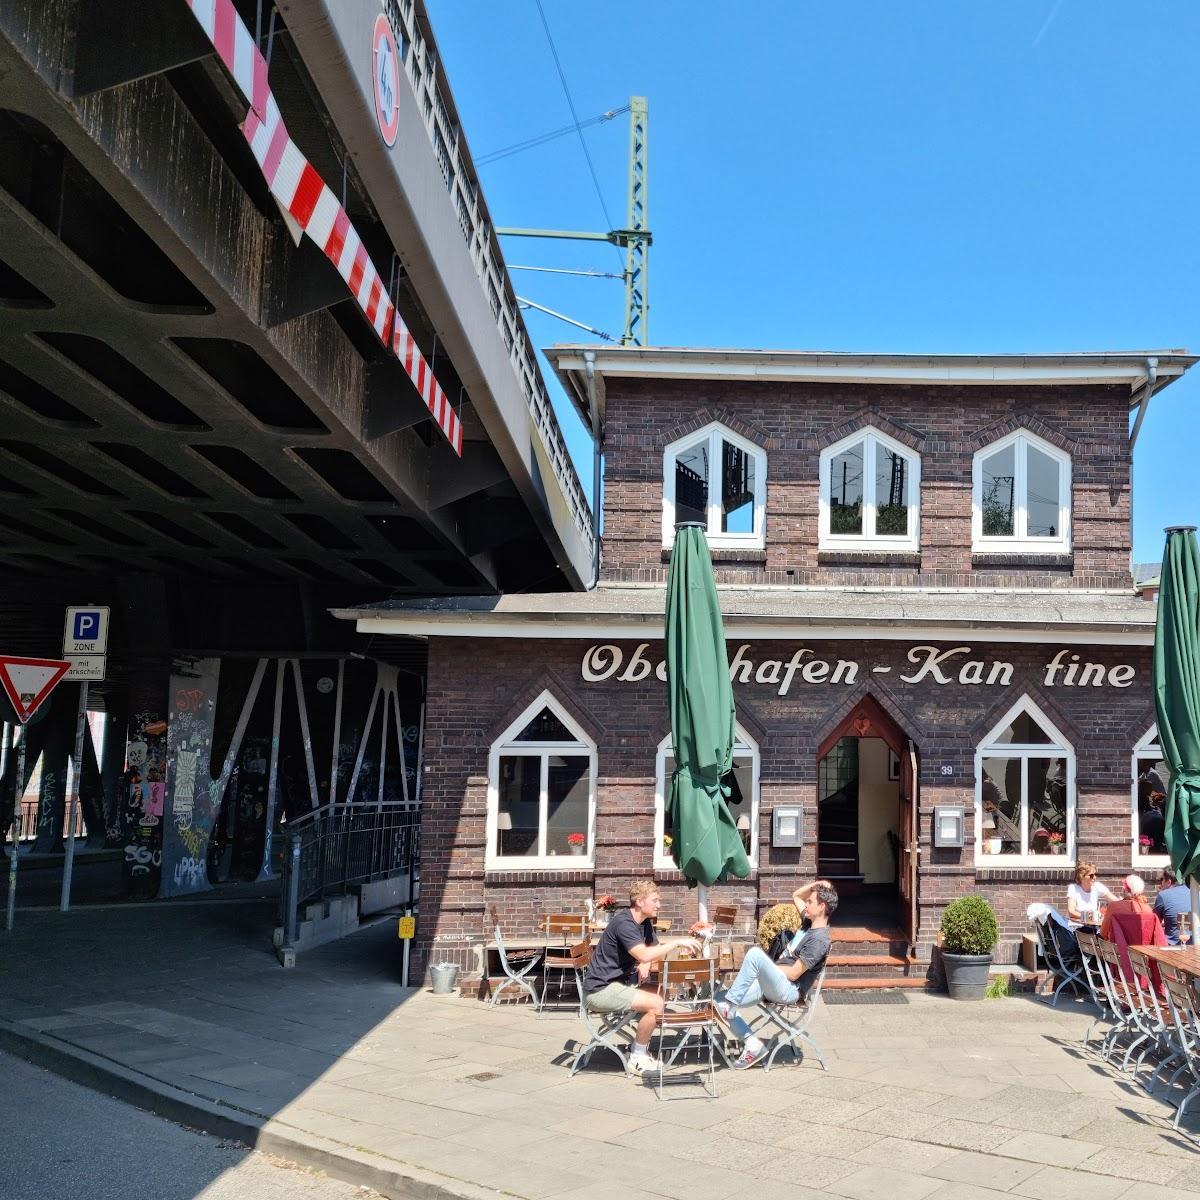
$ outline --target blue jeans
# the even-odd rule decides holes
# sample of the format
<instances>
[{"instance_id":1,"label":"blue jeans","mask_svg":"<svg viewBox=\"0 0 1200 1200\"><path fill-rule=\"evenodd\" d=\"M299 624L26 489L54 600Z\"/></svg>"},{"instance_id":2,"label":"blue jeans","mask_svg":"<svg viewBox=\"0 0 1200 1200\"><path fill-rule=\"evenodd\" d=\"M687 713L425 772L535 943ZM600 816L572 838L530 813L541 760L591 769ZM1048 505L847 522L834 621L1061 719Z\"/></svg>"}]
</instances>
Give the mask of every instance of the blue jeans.
<instances>
[{"instance_id":1,"label":"blue jeans","mask_svg":"<svg viewBox=\"0 0 1200 1200\"><path fill-rule=\"evenodd\" d=\"M725 993L718 993L718 999L727 1003L735 1009L756 1004L763 998L784 1003L795 1003L799 997L798 986L789 980L778 965L760 947L752 947L747 953L734 982ZM753 1034L750 1025L735 1012L729 1022L736 1035L744 1040Z\"/></svg>"}]
</instances>

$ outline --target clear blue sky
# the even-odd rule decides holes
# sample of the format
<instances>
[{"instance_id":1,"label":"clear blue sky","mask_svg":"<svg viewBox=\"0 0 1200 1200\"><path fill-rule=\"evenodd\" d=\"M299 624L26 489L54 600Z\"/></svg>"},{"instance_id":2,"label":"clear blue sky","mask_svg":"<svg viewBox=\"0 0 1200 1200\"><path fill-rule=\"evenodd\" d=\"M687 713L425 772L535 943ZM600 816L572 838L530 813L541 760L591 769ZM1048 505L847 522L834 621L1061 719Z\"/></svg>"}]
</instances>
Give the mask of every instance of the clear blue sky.
<instances>
[{"instance_id":1,"label":"clear blue sky","mask_svg":"<svg viewBox=\"0 0 1200 1200\"><path fill-rule=\"evenodd\" d=\"M1200 168L1194 146L1200 111L1200 5L1191 0L956 0L753 3L741 7L711 2L542 0L581 122L643 94L650 105L650 344L923 352L1027 352L1184 347L1200 351ZM429 0L432 22L472 152L477 157L568 124L571 118L535 1ZM1158 560L1165 523L1200 523L1200 365L1153 402L1135 454L1135 560ZM485 194L496 224L594 230L609 228L575 135L480 168ZM517 292L619 337L624 294L619 282L513 272ZM611 221L625 224L628 119L624 116L584 131ZM508 262L620 271L618 252L607 245L504 239ZM538 346L590 338L553 319L527 310L530 332ZM586 485L590 485L590 447L578 421L558 406Z\"/></svg>"}]
</instances>

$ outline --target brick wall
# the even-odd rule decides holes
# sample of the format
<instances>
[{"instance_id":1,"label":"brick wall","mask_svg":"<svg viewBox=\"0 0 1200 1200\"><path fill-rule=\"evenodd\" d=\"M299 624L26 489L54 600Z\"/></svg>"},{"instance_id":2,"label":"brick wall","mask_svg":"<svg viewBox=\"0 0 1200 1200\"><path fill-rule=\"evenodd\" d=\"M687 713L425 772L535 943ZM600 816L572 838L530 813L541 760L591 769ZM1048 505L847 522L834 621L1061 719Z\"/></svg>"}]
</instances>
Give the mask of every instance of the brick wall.
<instances>
[{"instance_id":1,"label":"brick wall","mask_svg":"<svg viewBox=\"0 0 1200 1200\"><path fill-rule=\"evenodd\" d=\"M671 442L717 419L768 452L765 552L724 551L713 554L721 582L842 585L1130 587L1130 469L1127 389L1096 387L1047 388L927 387L644 380L607 379L603 577L609 581L665 579L662 542L663 449ZM818 464L822 449L870 424L921 453L920 555L849 555L817 552ZM1072 455L1073 554L1064 559L991 555L971 560L971 475L973 453L1022 425Z\"/></svg>"},{"instance_id":2,"label":"brick wall","mask_svg":"<svg viewBox=\"0 0 1200 1200\"><path fill-rule=\"evenodd\" d=\"M652 875L655 750L669 728L663 685L652 674L641 682L585 681L580 673L585 641L434 638L430 640L423 802L422 900L416 954L418 971L433 959L457 961L470 973L476 969L475 947L491 932L487 909L495 904L507 934L532 933L546 910L582 911L586 897L608 892L620 897L633 879ZM1000 960L1012 960L1026 926L1024 907L1035 899L1063 906L1071 870L976 870L974 858L975 747L1022 694L1028 694L1075 748L1077 769L1077 832L1079 856L1096 862L1109 883L1130 869L1130 755L1153 720L1148 647L1069 647L1084 662L1133 665L1137 673L1128 688L1045 686L1045 666L1061 645L972 645L970 654L943 669L952 682L902 682L914 669L908 641L808 642L816 658L859 663L854 683L806 684L796 675L786 697L772 684L735 684L739 721L761 749L760 867L750 879L713 889L712 903L737 899L745 929L766 906L786 897L815 871L817 748L864 695L871 694L918 746L920 758L921 946L927 955L945 905L958 895L979 891L996 905L1002 928ZM488 747L543 689L549 689L598 747L597 840L594 871L486 873L484 867ZM948 802L967 807L967 850L934 850L930 843L932 808ZM780 803L803 804L807 845L798 851L770 847L771 812ZM661 873L664 914L684 926L695 917L696 896L671 873ZM1010 685L958 683L958 663L968 658L1013 664ZM746 658L785 661L805 642L749 642ZM650 642L643 655L655 663L662 657L661 643ZM626 663L639 643L618 643Z\"/></svg>"}]
</instances>

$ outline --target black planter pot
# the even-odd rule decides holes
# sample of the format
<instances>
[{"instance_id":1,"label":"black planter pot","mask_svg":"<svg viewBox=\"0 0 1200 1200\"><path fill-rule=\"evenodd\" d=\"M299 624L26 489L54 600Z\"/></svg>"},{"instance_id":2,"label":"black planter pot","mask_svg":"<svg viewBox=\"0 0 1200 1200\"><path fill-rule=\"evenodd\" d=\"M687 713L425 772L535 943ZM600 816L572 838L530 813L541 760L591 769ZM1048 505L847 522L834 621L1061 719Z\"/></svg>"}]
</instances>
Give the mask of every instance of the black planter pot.
<instances>
[{"instance_id":1,"label":"black planter pot","mask_svg":"<svg viewBox=\"0 0 1200 1200\"><path fill-rule=\"evenodd\" d=\"M979 1000L984 998L989 978L989 970L992 960L992 954L976 955L953 954L943 951L941 955L950 998L957 1000Z\"/></svg>"}]
</instances>

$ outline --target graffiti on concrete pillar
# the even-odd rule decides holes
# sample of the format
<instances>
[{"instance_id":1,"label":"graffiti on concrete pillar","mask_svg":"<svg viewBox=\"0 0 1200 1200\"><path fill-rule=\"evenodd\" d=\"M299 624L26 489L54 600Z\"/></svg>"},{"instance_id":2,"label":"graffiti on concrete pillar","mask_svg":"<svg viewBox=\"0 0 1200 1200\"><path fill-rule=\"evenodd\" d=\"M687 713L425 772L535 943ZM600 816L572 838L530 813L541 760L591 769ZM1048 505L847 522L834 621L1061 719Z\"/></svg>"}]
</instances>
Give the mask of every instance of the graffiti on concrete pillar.
<instances>
[{"instance_id":1,"label":"graffiti on concrete pillar","mask_svg":"<svg viewBox=\"0 0 1200 1200\"><path fill-rule=\"evenodd\" d=\"M132 686L124 784L124 803L121 814L122 838L124 846L123 889L125 896L135 899L153 898L158 894L161 874L163 821L165 797L167 725L162 685L147 676Z\"/></svg>"},{"instance_id":2,"label":"graffiti on concrete pillar","mask_svg":"<svg viewBox=\"0 0 1200 1200\"><path fill-rule=\"evenodd\" d=\"M171 677L166 758L166 810L164 814L162 896L173 896L207 890L211 887L207 869L208 849L221 797L208 786L221 660L210 658L176 663Z\"/></svg>"}]
</instances>

